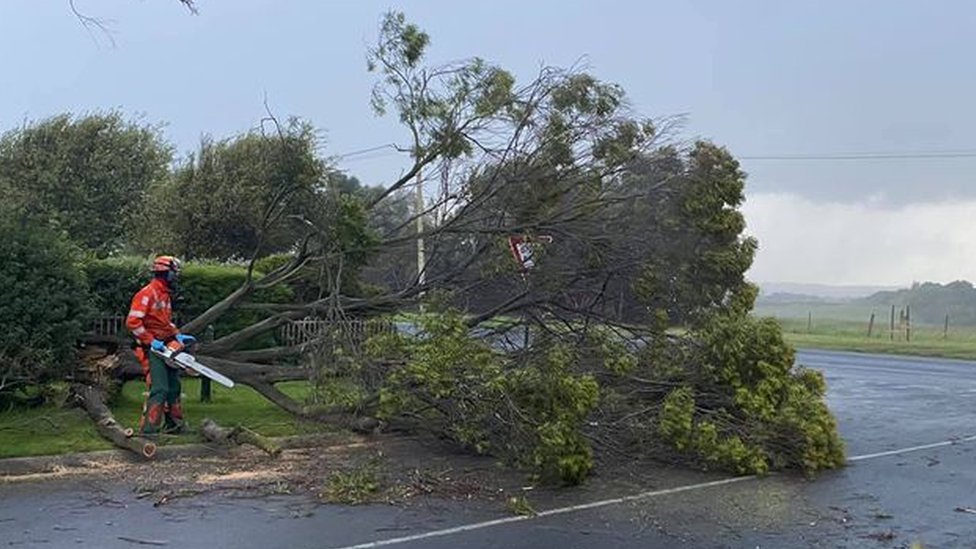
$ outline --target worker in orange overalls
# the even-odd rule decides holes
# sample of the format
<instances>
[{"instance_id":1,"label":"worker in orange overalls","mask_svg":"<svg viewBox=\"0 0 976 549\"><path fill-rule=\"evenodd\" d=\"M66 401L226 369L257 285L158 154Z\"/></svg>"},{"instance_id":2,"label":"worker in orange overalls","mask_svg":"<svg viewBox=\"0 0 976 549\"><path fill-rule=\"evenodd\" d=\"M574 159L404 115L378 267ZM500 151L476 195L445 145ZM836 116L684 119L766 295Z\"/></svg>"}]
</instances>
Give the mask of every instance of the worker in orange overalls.
<instances>
[{"instance_id":1,"label":"worker in orange overalls","mask_svg":"<svg viewBox=\"0 0 976 549\"><path fill-rule=\"evenodd\" d=\"M125 324L136 340L135 353L143 368L149 392L144 406L140 423L140 433L153 436L159 432L176 433L184 431L185 425L181 403L180 370L166 366L164 359L150 350L164 351L167 347L176 351L197 341L193 336L182 334L172 321L172 294L174 286L181 272L181 262L173 256L158 256L152 264L153 280L134 295Z\"/></svg>"}]
</instances>

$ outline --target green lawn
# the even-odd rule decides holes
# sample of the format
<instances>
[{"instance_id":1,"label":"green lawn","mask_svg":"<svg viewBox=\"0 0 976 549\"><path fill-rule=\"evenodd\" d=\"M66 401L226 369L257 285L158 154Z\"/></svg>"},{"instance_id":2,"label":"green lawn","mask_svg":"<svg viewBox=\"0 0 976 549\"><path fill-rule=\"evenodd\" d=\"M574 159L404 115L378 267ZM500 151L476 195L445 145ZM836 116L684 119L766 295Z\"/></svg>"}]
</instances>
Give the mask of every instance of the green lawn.
<instances>
[{"instance_id":1,"label":"green lawn","mask_svg":"<svg viewBox=\"0 0 976 549\"><path fill-rule=\"evenodd\" d=\"M99 436L87 415L81 410L46 406L35 409L0 411L0 458L53 454L108 449L114 447ZM242 424L266 436L285 436L327 431L328 425L298 421L248 387L239 385L233 389L214 386L212 402L200 403L199 379L183 379L185 414L192 427L197 427L203 418L209 417L226 426ZM121 424L137 428L145 387L143 382L130 382L125 385L122 394L112 406L113 414ZM301 401L308 395L309 385L304 382L287 382L276 385L283 392ZM190 434L161 437L161 445L199 442L198 434Z\"/></svg>"}]
</instances>

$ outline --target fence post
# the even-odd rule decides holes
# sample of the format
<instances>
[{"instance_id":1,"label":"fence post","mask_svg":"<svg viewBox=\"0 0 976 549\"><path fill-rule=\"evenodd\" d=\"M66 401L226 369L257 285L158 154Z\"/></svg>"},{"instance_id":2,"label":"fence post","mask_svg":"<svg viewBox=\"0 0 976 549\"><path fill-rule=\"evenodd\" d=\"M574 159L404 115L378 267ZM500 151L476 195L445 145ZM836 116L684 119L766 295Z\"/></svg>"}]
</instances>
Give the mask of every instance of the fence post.
<instances>
[{"instance_id":1,"label":"fence post","mask_svg":"<svg viewBox=\"0 0 976 549\"><path fill-rule=\"evenodd\" d=\"M875 319L875 313L872 311L869 321L868 331L867 336L870 339L872 335L873 327Z\"/></svg>"},{"instance_id":2,"label":"fence post","mask_svg":"<svg viewBox=\"0 0 976 549\"><path fill-rule=\"evenodd\" d=\"M943 339L946 340L948 339L949 319L949 313L947 312L945 316Z\"/></svg>"},{"instance_id":3,"label":"fence post","mask_svg":"<svg viewBox=\"0 0 976 549\"><path fill-rule=\"evenodd\" d=\"M200 395L200 401L206 403L211 402L212 396L212 390L211 381L209 378L201 376ZM211 324L206 327L203 336L203 341L207 343L213 342L214 338L214 326Z\"/></svg>"},{"instance_id":4,"label":"fence post","mask_svg":"<svg viewBox=\"0 0 976 549\"><path fill-rule=\"evenodd\" d=\"M894 324L895 312L895 305L891 305L890 322L890 327L889 332L890 340L894 342L895 322Z\"/></svg>"},{"instance_id":5,"label":"fence post","mask_svg":"<svg viewBox=\"0 0 976 549\"><path fill-rule=\"evenodd\" d=\"M906 341L910 343L911 337L911 324L910 305L906 305L905 321L906 331Z\"/></svg>"}]
</instances>

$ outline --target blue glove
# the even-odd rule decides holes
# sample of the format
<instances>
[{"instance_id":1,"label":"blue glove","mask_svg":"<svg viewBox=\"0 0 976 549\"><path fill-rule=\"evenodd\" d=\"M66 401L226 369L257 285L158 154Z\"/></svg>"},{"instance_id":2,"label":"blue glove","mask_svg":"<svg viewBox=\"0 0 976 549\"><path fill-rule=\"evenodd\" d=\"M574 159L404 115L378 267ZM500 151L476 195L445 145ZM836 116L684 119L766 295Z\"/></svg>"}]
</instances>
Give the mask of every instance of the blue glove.
<instances>
[{"instance_id":1,"label":"blue glove","mask_svg":"<svg viewBox=\"0 0 976 549\"><path fill-rule=\"evenodd\" d=\"M165 344L162 340L154 339L151 344L151 348L156 351L161 352L165 352L166 348Z\"/></svg>"},{"instance_id":2,"label":"blue glove","mask_svg":"<svg viewBox=\"0 0 976 549\"><path fill-rule=\"evenodd\" d=\"M194 336L190 335L181 334L177 334L175 337L179 343L185 347L193 344L197 342L196 338Z\"/></svg>"}]
</instances>

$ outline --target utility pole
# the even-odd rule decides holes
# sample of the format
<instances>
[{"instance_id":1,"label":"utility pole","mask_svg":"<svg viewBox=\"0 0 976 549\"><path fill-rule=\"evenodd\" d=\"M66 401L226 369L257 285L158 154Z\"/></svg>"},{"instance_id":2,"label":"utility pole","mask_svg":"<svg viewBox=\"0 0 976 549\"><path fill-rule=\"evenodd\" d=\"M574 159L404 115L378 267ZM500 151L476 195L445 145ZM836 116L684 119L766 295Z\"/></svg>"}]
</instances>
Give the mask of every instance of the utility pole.
<instances>
[{"instance_id":1,"label":"utility pole","mask_svg":"<svg viewBox=\"0 0 976 549\"><path fill-rule=\"evenodd\" d=\"M446 221L449 211L448 203L450 170L450 159L446 158L442 161L441 168L441 185L437 221L438 228Z\"/></svg>"},{"instance_id":2,"label":"utility pole","mask_svg":"<svg viewBox=\"0 0 976 549\"><path fill-rule=\"evenodd\" d=\"M417 257L418 285L423 286L426 282L426 269L425 248L423 235L424 229L423 217L424 209L424 201L422 176L419 170L417 174L416 197L416 201L417 245Z\"/></svg>"}]
</instances>

